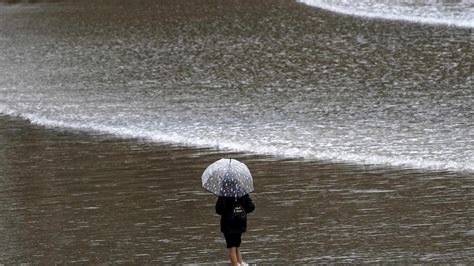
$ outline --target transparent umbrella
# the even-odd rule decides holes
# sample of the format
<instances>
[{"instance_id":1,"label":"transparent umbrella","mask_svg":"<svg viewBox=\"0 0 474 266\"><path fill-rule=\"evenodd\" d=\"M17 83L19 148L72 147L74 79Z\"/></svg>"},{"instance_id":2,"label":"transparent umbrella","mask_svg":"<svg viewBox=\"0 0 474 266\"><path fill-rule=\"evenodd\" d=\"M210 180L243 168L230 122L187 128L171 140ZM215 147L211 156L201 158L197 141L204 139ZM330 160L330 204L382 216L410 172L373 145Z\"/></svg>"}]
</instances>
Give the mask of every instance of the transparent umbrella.
<instances>
[{"instance_id":1,"label":"transparent umbrella","mask_svg":"<svg viewBox=\"0 0 474 266\"><path fill-rule=\"evenodd\" d=\"M210 192L218 196L231 197L241 197L254 191L252 176L247 166L239 161L234 159L221 159L208 166L202 175L202 186Z\"/></svg>"}]
</instances>

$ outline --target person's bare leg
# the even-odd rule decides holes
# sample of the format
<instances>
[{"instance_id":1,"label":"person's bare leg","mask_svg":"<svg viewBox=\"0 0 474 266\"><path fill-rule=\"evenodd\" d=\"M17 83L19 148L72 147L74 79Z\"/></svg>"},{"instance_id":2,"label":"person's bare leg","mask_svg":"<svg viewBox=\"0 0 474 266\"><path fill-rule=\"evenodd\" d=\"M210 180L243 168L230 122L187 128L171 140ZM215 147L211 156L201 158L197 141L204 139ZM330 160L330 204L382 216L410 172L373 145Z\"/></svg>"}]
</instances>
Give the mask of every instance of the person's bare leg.
<instances>
[{"instance_id":1,"label":"person's bare leg","mask_svg":"<svg viewBox=\"0 0 474 266\"><path fill-rule=\"evenodd\" d=\"M238 263L237 252L236 250L238 249L235 247L233 247L229 249L229 255L231 263L232 266L237 266L239 262Z\"/></svg>"},{"instance_id":2,"label":"person's bare leg","mask_svg":"<svg viewBox=\"0 0 474 266\"><path fill-rule=\"evenodd\" d=\"M240 248L237 247L236 250L236 254L238 263L242 263L243 261L240 251Z\"/></svg>"}]
</instances>

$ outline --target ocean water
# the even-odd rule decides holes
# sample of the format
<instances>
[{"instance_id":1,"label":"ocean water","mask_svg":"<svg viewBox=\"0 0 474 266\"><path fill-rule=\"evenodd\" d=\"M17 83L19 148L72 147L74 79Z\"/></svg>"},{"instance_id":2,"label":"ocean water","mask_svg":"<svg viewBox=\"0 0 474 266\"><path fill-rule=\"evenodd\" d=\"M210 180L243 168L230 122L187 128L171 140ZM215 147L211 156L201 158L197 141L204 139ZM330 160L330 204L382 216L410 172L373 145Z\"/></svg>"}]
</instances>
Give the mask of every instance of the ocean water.
<instances>
[{"instance_id":1,"label":"ocean water","mask_svg":"<svg viewBox=\"0 0 474 266\"><path fill-rule=\"evenodd\" d=\"M350 15L360 16L370 18L386 19L440 25L446 25L470 28L474 27L474 0L378 0L366 0L358 1L336 0L298 0L302 3L340 13Z\"/></svg>"},{"instance_id":2,"label":"ocean water","mask_svg":"<svg viewBox=\"0 0 474 266\"><path fill-rule=\"evenodd\" d=\"M84 263L165 264L226 263L227 252L214 210L215 198L201 187L200 176L209 164L225 156L246 162L254 178L256 211L249 215L249 228L243 239L243 253L247 262L268 264L387 263L447 263L472 264L474 256L473 99L473 30L459 12L471 13L467 1L325 2L330 8L289 0L75 0L67 1L9 0L0 3L0 213L0 264L61 264ZM391 9L412 18L404 20L333 11L342 4L352 10L361 10L374 2L371 15ZM444 8L436 22L419 20L424 4Z\"/></svg>"},{"instance_id":3,"label":"ocean water","mask_svg":"<svg viewBox=\"0 0 474 266\"><path fill-rule=\"evenodd\" d=\"M0 262L6 265L23 263L47 265L58 264L158 264L223 264L229 261L224 239L219 229L219 218L215 213L216 198L202 188L200 177L207 166L218 159L231 156L245 162L254 177L255 191L251 195L257 209L249 215L248 231L243 237L242 252L245 260L252 264L356 264L379 263L432 264L472 264L474 256L473 226L474 180L472 174L365 167L310 161L276 159L267 156L249 155L167 145L120 138L46 128L7 116L0 116L0 250Z\"/></svg>"},{"instance_id":4,"label":"ocean water","mask_svg":"<svg viewBox=\"0 0 474 266\"><path fill-rule=\"evenodd\" d=\"M0 4L0 113L25 119L39 125L143 139L150 141L292 158L354 164L463 172L474 172L474 146L473 1L287 1L223 2L207 0L172 2L173 1L77 1Z\"/></svg>"}]
</instances>

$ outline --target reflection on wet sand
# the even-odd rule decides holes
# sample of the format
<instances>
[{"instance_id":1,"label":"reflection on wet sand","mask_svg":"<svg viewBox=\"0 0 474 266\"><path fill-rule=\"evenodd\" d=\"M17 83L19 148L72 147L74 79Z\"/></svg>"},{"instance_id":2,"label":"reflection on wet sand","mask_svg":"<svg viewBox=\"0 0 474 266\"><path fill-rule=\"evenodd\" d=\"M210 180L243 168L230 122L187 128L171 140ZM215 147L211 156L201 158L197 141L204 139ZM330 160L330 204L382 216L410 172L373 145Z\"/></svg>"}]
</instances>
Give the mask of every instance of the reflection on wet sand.
<instances>
[{"instance_id":1,"label":"reflection on wet sand","mask_svg":"<svg viewBox=\"0 0 474 266\"><path fill-rule=\"evenodd\" d=\"M369 168L305 161L289 160L152 144L138 140L129 140L52 130L33 126L24 121L0 117L0 230L3 236L0 240L0 263L26 262L37 263L110 262L119 263L213 263L226 261L225 245L218 226L218 218L214 213L214 196L201 189L200 176L208 164L222 157L231 156L246 163L254 175L256 192L252 194L258 209L250 216L248 233L244 237L243 252L249 262L266 263L369 262L467 262L474 257L473 225L474 179L472 174Z\"/></svg>"}]
</instances>

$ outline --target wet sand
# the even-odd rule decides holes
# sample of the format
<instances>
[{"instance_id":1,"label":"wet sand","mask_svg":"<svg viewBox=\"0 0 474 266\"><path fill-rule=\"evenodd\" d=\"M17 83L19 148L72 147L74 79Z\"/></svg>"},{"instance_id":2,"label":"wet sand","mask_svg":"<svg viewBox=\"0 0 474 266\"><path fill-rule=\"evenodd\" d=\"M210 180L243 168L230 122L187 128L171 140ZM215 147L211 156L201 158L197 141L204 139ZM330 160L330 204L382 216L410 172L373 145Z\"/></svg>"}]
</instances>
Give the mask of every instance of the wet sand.
<instances>
[{"instance_id":1,"label":"wet sand","mask_svg":"<svg viewBox=\"0 0 474 266\"><path fill-rule=\"evenodd\" d=\"M218 216L214 214L214 196L201 189L200 176L207 165L222 157L232 157L247 163L254 176L256 192L251 194L258 208L250 215L249 228L243 239L243 255L251 263L300 263L438 262L471 262L474 257L474 210L474 176L468 173L435 172L354 166L311 161L303 161L156 144L137 139L120 139L114 137L38 127L21 120L0 116L0 255L0 263L31 263L35 264L72 263L152 263L156 264L223 263L227 261L225 245L218 226Z\"/></svg>"}]
</instances>

